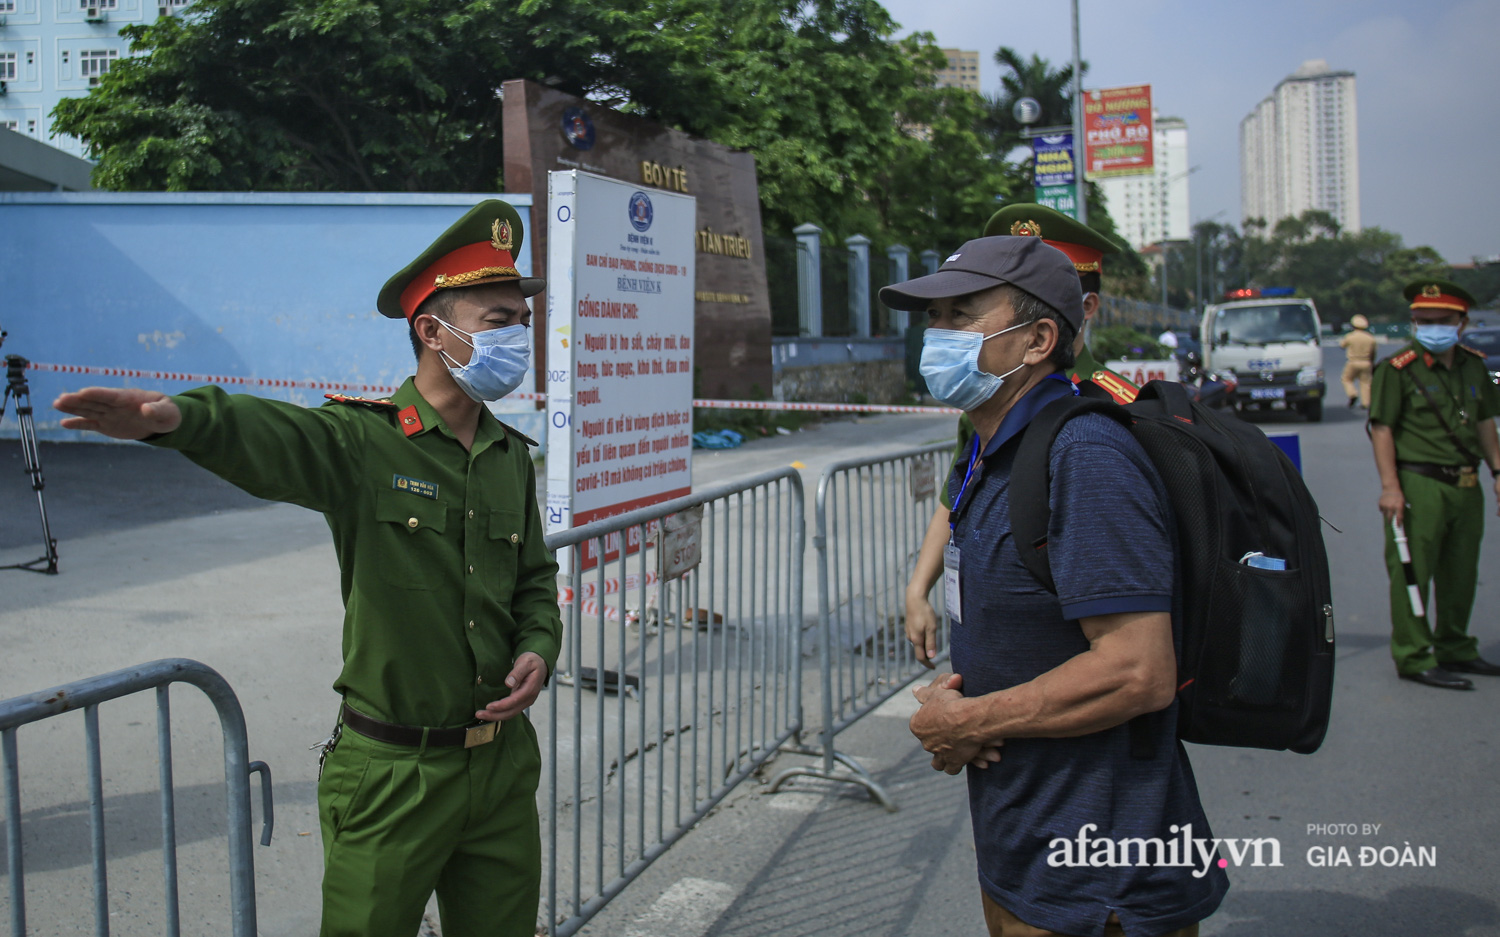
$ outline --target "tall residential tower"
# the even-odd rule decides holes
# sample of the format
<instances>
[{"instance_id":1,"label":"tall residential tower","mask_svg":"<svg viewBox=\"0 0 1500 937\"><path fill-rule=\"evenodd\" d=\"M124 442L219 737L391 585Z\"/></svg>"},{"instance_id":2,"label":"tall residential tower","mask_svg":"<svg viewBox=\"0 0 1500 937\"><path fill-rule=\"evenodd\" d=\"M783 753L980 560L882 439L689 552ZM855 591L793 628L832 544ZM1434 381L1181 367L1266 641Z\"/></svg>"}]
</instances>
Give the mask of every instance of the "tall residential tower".
<instances>
[{"instance_id":1,"label":"tall residential tower","mask_svg":"<svg viewBox=\"0 0 1500 937\"><path fill-rule=\"evenodd\" d=\"M1097 181L1119 234L1137 250L1166 240L1184 240L1190 238L1188 128L1185 119L1156 115L1153 121L1154 173L1104 178Z\"/></svg>"},{"instance_id":2,"label":"tall residential tower","mask_svg":"<svg viewBox=\"0 0 1500 937\"><path fill-rule=\"evenodd\" d=\"M1354 72L1331 70L1324 60L1310 60L1276 86L1275 90L1240 122L1242 219L1263 219L1270 227L1283 218L1298 216L1308 209L1328 211L1347 232L1360 231L1359 179L1355 82Z\"/></svg>"}]
</instances>

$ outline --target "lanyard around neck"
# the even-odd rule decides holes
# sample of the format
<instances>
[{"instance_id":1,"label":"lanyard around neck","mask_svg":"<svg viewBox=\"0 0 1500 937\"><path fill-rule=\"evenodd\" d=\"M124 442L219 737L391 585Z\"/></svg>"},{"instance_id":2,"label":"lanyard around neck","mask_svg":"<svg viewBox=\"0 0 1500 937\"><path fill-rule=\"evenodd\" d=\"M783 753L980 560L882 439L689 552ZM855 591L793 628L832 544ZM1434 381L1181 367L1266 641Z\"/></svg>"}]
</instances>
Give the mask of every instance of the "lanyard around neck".
<instances>
[{"instance_id":1,"label":"lanyard around neck","mask_svg":"<svg viewBox=\"0 0 1500 937\"><path fill-rule=\"evenodd\" d=\"M971 479L978 460L980 439L977 431L972 440L971 451L969 460L964 479L953 503L953 507L950 513L950 533L956 529L956 517L960 512L964 496Z\"/></svg>"}]
</instances>

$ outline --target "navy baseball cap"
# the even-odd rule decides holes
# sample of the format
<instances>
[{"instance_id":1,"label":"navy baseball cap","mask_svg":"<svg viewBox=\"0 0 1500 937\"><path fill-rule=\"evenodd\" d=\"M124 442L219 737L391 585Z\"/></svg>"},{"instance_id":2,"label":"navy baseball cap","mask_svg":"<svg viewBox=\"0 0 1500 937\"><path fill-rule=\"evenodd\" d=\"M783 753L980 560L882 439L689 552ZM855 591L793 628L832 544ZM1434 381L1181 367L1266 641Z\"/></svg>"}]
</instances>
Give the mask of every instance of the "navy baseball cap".
<instances>
[{"instance_id":1,"label":"navy baseball cap","mask_svg":"<svg viewBox=\"0 0 1500 937\"><path fill-rule=\"evenodd\" d=\"M1081 285L1074 263L1067 255L1036 237L1018 236L991 236L968 241L951 254L935 273L882 288L879 292L880 301L892 310L925 311L935 299L954 298L1005 284L1010 284L1036 297L1059 312L1076 330L1082 327L1084 316Z\"/></svg>"}]
</instances>

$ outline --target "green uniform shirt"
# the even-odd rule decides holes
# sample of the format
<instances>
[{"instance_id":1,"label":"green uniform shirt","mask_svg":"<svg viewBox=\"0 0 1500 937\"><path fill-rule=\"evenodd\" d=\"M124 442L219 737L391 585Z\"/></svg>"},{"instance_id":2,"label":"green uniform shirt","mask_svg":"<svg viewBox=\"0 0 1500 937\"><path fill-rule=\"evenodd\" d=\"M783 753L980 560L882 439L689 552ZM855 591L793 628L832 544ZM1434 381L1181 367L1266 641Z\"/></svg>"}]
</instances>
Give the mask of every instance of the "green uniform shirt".
<instances>
[{"instance_id":1,"label":"green uniform shirt","mask_svg":"<svg viewBox=\"0 0 1500 937\"><path fill-rule=\"evenodd\" d=\"M1425 399L1414 384L1414 379L1425 387L1455 435L1472 454L1482 455L1477 428L1480 422L1500 415L1500 389L1493 383L1482 358L1459 347L1455 353L1453 368L1448 369L1415 343L1379 364L1374 370L1369 414L1371 421L1392 428L1397 460L1454 466L1469 464L1460 454ZM1412 351L1411 361L1399 369L1392 363L1407 358Z\"/></svg>"},{"instance_id":2,"label":"green uniform shirt","mask_svg":"<svg viewBox=\"0 0 1500 937\"><path fill-rule=\"evenodd\" d=\"M534 469L526 443L483 409L471 451L465 449L408 378L389 405L331 402L316 409L204 387L173 398L183 414L180 428L150 442L174 449L256 497L297 504L324 513L333 535L345 607L342 648L343 669L333 687L358 711L384 721L416 726L457 727L475 723L474 712L509 693L503 682L521 652L537 652L552 670L559 650L561 628L555 576L559 567L546 549L536 498ZM421 429L407 437L397 411L414 406Z\"/></svg>"},{"instance_id":3,"label":"green uniform shirt","mask_svg":"<svg viewBox=\"0 0 1500 937\"><path fill-rule=\"evenodd\" d=\"M1075 364L1068 376L1075 384L1083 380L1090 380L1098 371L1104 371L1114 377L1132 391L1139 390L1135 385L1116 373L1100 365L1086 346L1075 357ZM969 450L976 430L967 414L961 414L958 421L957 440L950 466L949 474L951 475L952 466L969 457ZM951 509L945 474L940 484L939 493L941 505Z\"/></svg>"}]
</instances>

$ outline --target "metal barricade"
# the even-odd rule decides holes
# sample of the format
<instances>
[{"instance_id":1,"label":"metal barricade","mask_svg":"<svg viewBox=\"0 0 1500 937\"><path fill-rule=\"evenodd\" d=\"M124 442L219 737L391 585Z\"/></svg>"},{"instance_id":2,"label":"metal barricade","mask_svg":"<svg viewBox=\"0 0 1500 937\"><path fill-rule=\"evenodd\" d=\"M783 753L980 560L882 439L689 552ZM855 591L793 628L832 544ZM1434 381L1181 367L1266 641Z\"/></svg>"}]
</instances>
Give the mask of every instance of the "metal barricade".
<instances>
[{"instance_id":1,"label":"metal barricade","mask_svg":"<svg viewBox=\"0 0 1500 937\"><path fill-rule=\"evenodd\" d=\"M771 792L793 777L804 776L861 784L889 811L897 808L891 797L856 760L835 750L835 737L925 671L905 637L905 590L936 507L938 486L945 483L952 443L946 441L870 459L838 461L824 470L817 489L815 547L817 555L822 722L820 747L807 753L821 755L821 764L796 766L783 770L770 783ZM939 658L947 656L949 626L941 604L937 603Z\"/></svg>"},{"instance_id":2,"label":"metal barricade","mask_svg":"<svg viewBox=\"0 0 1500 937\"><path fill-rule=\"evenodd\" d=\"M801 634L805 511L801 475L788 467L552 535L546 541L570 570L562 590L564 633L562 657L540 724L547 775L541 809L547 828L544 860L546 933L570 936L802 729Z\"/></svg>"},{"instance_id":3,"label":"metal barricade","mask_svg":"<svg viewBox=\"0 0 1500 937\"><path fill-rule=\"evenodd\" d=\"M17 728L82 708L84 716L88 770L95 934L109 934L109 900L105 854L104 797L98 714L98 704L153 688L156 692L166 921L168 937L180 935L169 684L180 681L200 688L217 709L223 735L231 889L232 934L236 937L253 937L257 932L249 775L260 773L263 802L262 845L269 845L274 822L270 768L263 762L249 762L246 724L236 694L218 673L202 663L185 659L164 659L67 684L42 692L0 701L0 747L3 751L7 853L9 865L11 933L15 937L26 934L26 919Z\"/></svg>"}]
</instances>

